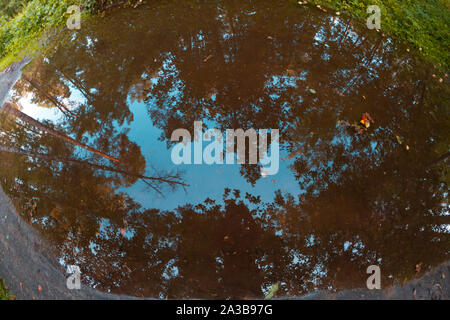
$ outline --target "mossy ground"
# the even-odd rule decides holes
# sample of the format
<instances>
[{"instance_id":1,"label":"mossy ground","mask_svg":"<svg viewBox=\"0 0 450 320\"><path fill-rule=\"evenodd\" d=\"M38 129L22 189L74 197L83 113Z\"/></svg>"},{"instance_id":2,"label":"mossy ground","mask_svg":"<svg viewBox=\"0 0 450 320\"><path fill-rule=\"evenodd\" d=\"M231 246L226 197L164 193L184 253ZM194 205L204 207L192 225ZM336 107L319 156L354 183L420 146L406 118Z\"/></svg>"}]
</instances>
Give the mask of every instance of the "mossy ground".
<instances>
[{"instance_id":1,"label":"mossy ground","mask_svg":"<svg viewBox=\"0 0 450 320\"><path fill-rule=\"evenodd\" d=\"M9 16L0 18L0 70L15 61L21 60L26 54L31 55L41 47L40 40L44 38L44 35L59 26L64 25L68 17L67 12L68 7L77 2L70 0L33 0L26 3L18 13L11 17Z\"/></svg>"},{"instance_id":2,"label":"mossy ground","mask_svg":"<svg viewBox=\"0 0 450 320\"><path fill-rule=\"evenodd\" d=\"M79 5L83 11L84 16L95 14L98 11L115 2L127 2L116 0L6 0L6 2L21 2L18 6L8 11L8 14L4 13L0 13L0 71L13 62L21 60L25 55L32 56L34 52L42 49L45 37L58 28L65 25L70 15L66 12L71 5Z\"/></svg>"}]
</instances>

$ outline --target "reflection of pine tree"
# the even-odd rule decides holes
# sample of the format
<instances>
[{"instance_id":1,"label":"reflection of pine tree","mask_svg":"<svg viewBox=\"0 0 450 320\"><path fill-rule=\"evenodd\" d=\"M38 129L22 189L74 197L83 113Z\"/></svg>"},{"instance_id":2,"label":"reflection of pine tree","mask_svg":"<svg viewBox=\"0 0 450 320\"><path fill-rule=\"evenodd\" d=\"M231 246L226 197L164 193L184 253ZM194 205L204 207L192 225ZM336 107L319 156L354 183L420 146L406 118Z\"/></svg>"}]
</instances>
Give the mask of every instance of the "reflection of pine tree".
<instances>
[{"instance_id":1,"label":"reflection of pine tree","mask_svg":"<svg viewBox=\"0 0 450 320\"><path fill-rule=\"evenodd\" d=\"M166 183L172 186L179 185L183 186L187 186L185 183L181 182L181 178L177 175L166 175L159 177L151 177L143 175L122 169L112 167L93 163L86 161L75 159L65 158L61 158L56 156L40 153L35 152L27 151L14 147L2 145L0 143L0 151L24 155L31 157L43 159L51 161L55 161L63 163L70 163L82 165L91 167L95 169L123 174L132 177L142 179L145 183L156 191L159 192L159 191L153 183L155 182Z\"/></svg>"},{"instance_id":2,"label":"reflection of pine tree","mask_svg":"<svg viewBox=\"0 0 450 320\"><path fill-rule=\"evenodd\" d=\"M75 116L74 113L69 110L64 104L60 102L54 97L45 90L37 83L34 80L23 75L22 78L23 79L27 82L41 94L44 98L48 100L60 110L63 114L68 115ZM20 87L20 82L18 84Z\"/></svg>"},{"instance_id":3,"label":"reflection of pine tree","mask_svg":"<svg viewBox=\"0 0 450 320\"><path fill-rule=\"evenodd\" d=\"M55 156L41 153L27 151L10 146L0 145L0 151L26 155L32 157L65 163L74 163L88 166L105 171L114 172L130 177L140 179L155 191L161 194L158 187L155 183L165 183L172 187L179 185L184 187L188 185L183 182L178 174L173 175L169 174L162 175L158 177L151 177L130 171L125 168L118 168L92 163L76 159L66 158L59 158ZM113 157L108 155L92 147L88 146L65 135L47 126L27 115L11 105L9 102L6 102L0 110L8 114L16 117L25 123L45 132L57 138L85 149L97 155L117 163L127 165L115 157Z\"/></svg>"},{"instance_id":4,"label":"reflection of pine tree","mask_svg":"<svg viewBox=\"0 0 450 320\"><path fill-rule=\"evenodd\" d=\"M22 112L16 108L14 108L11 104L7 102L3 106L0 110L1 110L9 114L18 118L24 122L29 124L47 133L65 141L85 149L95 154L112 161L117 163L121 163L121 161L114 157L108 155L96 149L86 145L67 136L53 129L48 127L36 120Z\"/></svg>"}]
</instances>

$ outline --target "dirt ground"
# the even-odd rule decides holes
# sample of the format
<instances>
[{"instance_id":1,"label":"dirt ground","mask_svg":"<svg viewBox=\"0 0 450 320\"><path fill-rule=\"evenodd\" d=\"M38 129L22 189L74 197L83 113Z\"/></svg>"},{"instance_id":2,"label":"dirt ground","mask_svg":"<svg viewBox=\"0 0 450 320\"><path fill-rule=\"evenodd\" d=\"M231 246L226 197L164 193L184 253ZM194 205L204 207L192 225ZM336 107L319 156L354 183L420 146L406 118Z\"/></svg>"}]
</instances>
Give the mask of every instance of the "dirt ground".
<instances>
[{"instance_id":1,"label":"dirt ground","mask_svg":"<svg viewBox=\"0 0 450 320\"><path fill-rule=\"evenodd\" d=\"M0 278L4 279L11 292L19 299L119 299L123 297L107 295L89 288L83 288L79 290L68 290L64 271L54 258L50 248L40 237L36 231L16 214L13 206L0 187ZM28 62L24 61L12 65L0 73L0 106L7 100L9 92L21 75L21 70Z\"/></svg>"},{"instance_id":2,"label":"dirt ground","mask_svg":"<svg viewBox=\"0 0 450 320\"><path fill-rule=\"evenodd\" d=\"M90 288L83 287L79 290L69 290L66 285L66 276L65 271L57 262L51 248L30 225L23 221L16 213L12 204L0 187L0 278L4 279L10 289L17 299L44 299L48 300L59 299L136 299L131 297L106 294ZM443 299L448 300L450 296L450 260L435 268L419 279L409 281L404 285L382 290L359 289L342 291L336 294L332 294L325 292L316 292L300 297L285 298L289 299L399 299L418 300ZM20 77L22 68L26 65L25 61L14 65L0 72L0 106L7 100L9 90Z\"/></svg>"}]
</instances>

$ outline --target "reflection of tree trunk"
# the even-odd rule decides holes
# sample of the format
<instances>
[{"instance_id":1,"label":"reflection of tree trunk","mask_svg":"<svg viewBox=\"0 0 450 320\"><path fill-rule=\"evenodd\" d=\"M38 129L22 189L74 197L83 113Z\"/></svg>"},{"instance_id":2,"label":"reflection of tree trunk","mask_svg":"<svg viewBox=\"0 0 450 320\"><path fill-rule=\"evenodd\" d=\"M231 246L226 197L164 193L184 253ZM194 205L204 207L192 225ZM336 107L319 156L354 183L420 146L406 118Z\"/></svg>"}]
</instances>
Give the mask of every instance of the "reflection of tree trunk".
<instances>
[{"instance_id":1,"label":"reflection of tree trunk","mask_svg":"<svg viewBox=\"0 0 450 320\"><path fill-rule=\"evenodd\" d=\"M28 82L31 86L38 90L44 97L50 101L64 113L67 112L71 115L74 116L76 115L68 109L65 105L61 103L55 98L49 94L43 89L35 82L31 79L28 78L24 76L23 79Z\"/></svg>"},{"instance_id":2,"label":"reflection of tree trunk","mask_svg":"<svg viewBox=\"0 0 450 320\"><path fill-rule=\"evenodd\" d=\"M7 102L3 106L0 110L2 110L7 113L11 115L15 116L21 120L45 132L70 143L85 149L104 158L108 159L114 162L121 163L118 159L103 153L94 148L88 146L50 128L46 126L17 109L12 106L11 104Z\"/></svg>"},{"instance_id":3,"label":"reflection of tree trunk","mask_svg":"<svg viewBox=\"0 0 450 320\"><path fill-rule=\"evenodd\" d=\"M377 42L373 47L372 51L368 60L367 68L368 67L372 64L372 63L374 59L375 55L379 48L382 43L383 38L381 37L380 36Z\"/></svg>"},{"instance_id":4,"label":"reflection of tree trunk","mask_svg":"<svg viewBox=\"0 0 450 320\"><path fill-rule=\"evenodd\" d=\"M446 153L434 161L432 163L428 164L426 168L429 168L441 162L442 161L443 161L450 157L450 152L448 152Z\"/></svg>"},{"instance_id":5,"label":"reflection of tree trunk","mask_svg":"<svg viewBox=\"0 0 450 320\"><path fill-rule=\"evenodd\" d=\"M76 81L76 79L69 76L67 74L60 70L57 71L77 89L81 92L90 104L93 104L93 98L85 87L80 81Z\"/></svg>"},{"instance_id":6,"label":"reflection of tree trunk","mask_svg":"<svg viewBox=\"0 0 450 320\"><path fill-rule=\"evenodd\" d=\"M340 41L339 42L338 46L340 49L347 36L347 31L348 31L350 27L350 23L347 23L345 29L343 33Z\"/></svg>"},{"instance_id":7,"label":"reflection of tree trunk","mask_svg":"<svg viewBox=\"0 0 450 320\"><path fill-rule=\"evenodd\" d=\"M0 151L5 152L18 154L42 159L50 161L55 161L65 163L71 163L75 164L88 166L100 170L118 173L129 176L141 179L145 182L148 182L148 180L167 183L171 185L177 184L184 186L189 186L182 182L176 180L181 178L175 176L159 177L151 177L131 172L124 170L102 165L96 164L86 161L76 159L66 158L61 158L46 154L23 150L15 147L3 145L0 144Z\"/></svg>"}]
</instances>

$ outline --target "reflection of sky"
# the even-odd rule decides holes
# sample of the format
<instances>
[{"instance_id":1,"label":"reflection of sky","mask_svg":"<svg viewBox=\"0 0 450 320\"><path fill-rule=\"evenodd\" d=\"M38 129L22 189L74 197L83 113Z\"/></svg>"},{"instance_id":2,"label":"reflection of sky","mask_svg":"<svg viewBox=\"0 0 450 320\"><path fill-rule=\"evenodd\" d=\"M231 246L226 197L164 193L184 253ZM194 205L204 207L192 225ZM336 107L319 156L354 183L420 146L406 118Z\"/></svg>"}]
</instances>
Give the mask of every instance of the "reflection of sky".
<instances>
[{"instance_id":1,"label":"reflection of sky","mask_svg":"<svg viewBox=\"0 0 450 320\"><path fill-rule=\"evenodd\" d=\"M154 126L147 112L147 106L143 103L129 102L130 109L134 116L134 120L130 126L129 139L141 147L141 152L147 163L147 170L146 174L150 175L154 172L183 171L182 177L189 186L185 190L179 186L173 192L167 185L161 184L163 197L139 180L133 186L119 190L126 192L145 208L156 208L164 210L169 210L188 203L195 204L200 203L209 198L221 203L225 188L234 189L239 189L243 198L247 192L255 196L260 196L263 202L273 201L275 191L279 190L296 195L300 192L298 183L288 166L293 161L287 159L287 151L280 150L279 170L277 174L259 179L254 186L247 182L240 174L240 165L209 165L205 164L199 165L174 165L171 160L171 150L167 148L166 141L157 140L161 135L161 130ZM31 96L26 96L19 99L23 112L32 117L41 121L46 120L57 121L62 119L62 113L56 108L43 108L31 102ZM82 103L84 99L72 87L70 101ZM203 142L203 148L207 146L210 142ZM271 129L269 128L254 128L257 129Z\"/></svg>"},{"instance_id":2,"label":"reflection of sky","mask_svg":"<svg viewBox=\"0 0 450 320\"><path fill-rule=\"evenodd\" d=\"M35 119L40 121L45 120L55 121L63 119L63 114L57 107L51 108L42 107L32 102L33 94L29 93L19 99L19 103L22 108L22 112ZM69 83L65 83L70 89L70 95L69 99L62 99L62 101L66 106L70 106L69 102L76 102L77 104L81 104L86 102L85 97Z\"/></svg>"},{"instance_id":3,"label":"reflection of sky","mask_svg":"<svg viewBox=\"0 0 450 320\"><path fill-rule=\"evenodd\" d=\"M161 130L153 126L144 103L130 103L130 109L133 113L134 117L128 137L139 145L147 163L147 168L151 173L152 167L158 170L180 170L184 172L182 176L188 185L185 192L182 188L178 188L173 192L166 186L164 191L165 199L147 187L141 181L125 190L146 208L172 209L187 203L198 203L210 198L219 201L222 197L225 188L240 189L242 197L247 192L255 196L261 196L261 201L272 201L276 190L285 190L294 194L299 194L299 187L293 175L288 167L288 160L282 162L281 158L286 157L286 153L280 150L280 169L276 175L268 176L257 181L254 187L243 178L240 173L240 165L205 165L174 165L171 160L171 150L167 148L166 142L158 140L161 135ZM210 142L204 142L204 147Z\"/></svg>"},{"instance_id":4,"label":"reflection of sky","mask_svg":"<svg viewBox=\"0 0 450 320\"><path fill-rule=\"evenodd\" d=\"M213 199L220 203L225 189L239 189L243 197L247 191L254 196L260 196L263 202L269 202L273 201L275 190L281 190L296 195L301 192L299 185L288 166L292 160L281 161L288 156L285 151L280 150L280 165L279 172L275 175L259 179L254 187L243 178L240 173L240 165L189 165L175 166L171 160L171 153L167 146L166 141L160 141L161 130L154 126L148 114L148 106L142 103L128 101L134 120L130 126L129 139L141 147L141 152L147 163L147 175L152 175L153 167L157 171L170 171L171 169L184 171L183 177L186 183L190 185L185 191L180 187L172 192L168 186L162 185L163 197L140 181L128 188L123 188L119 191L128 193L134 200L140 203L146 208L156 208L166 210L170 210L187 203L198 204L209 198ZM277 90L269 96L275 104L280 97L279 93L290 87L296 87L297 81L306 81L307 71L303 71L298 76L292 77L284 75L274 76L268 79L266 86ZM32 104L29 97L25 97L20 100L24 112L33 118L41 120L45 119L55 121L62 119L62 113L56 108L42 108ZM312 271L311 280L315 285L319 284L318 280L328 272L323 264L317 263ZM329 48L327 44L328 39L321 29L315 36L316 44L321 43L324 47L323 60L328 60L331 55L325 51ZM167 279L177 276L178 272L173 259L168 262L163 276ZM354 254L365 248L361 241L354 242L346 241L343 245L345 251L351 249ZM307 256L290 249L292 265L307 263ZM71 89L71 95L70 100L80 103L87 103L82 94L66 83ZM349 148L352 142L345 136L335 136L330 143L334 145L341 144ZM176 82L172 91L168 92L168 97L175 98L181 93L179 87L183 84ZM169 57L159 75L165 72L176 72ZM109 219L103 219L100 223L102 235L106 234L106 228L110 226ZM95 256L99 245L91 241L88 247ZM128 230L123 236L129 240L133 237L133 230ZM351 70L340 70L340 76L351 76ZM355 43L358 36L354 33L350 33L349 38ZM372 141L370 145L371 151L375 152L376 142ZM311 246L316 243L313 235L309 240ZM333 168L333 161L328 161L327 168ZM99 94L94 89L90 89L91 94ZM279 108L288 108L290 105L280 105ZM202 40L204 35L198 34L198 40ZM74 248L74 255L77 255L78 248ZM282 237L282 232L278 230L277 235ZM229 34L225 33L223 38L229 38ZM215 93L210 100L215 101ZM173 99L174 103L180 102L178 99ZM203 142L204 148L209 142ZM335 25L340 20L336 18ZM152 79L153 85L156 80ZM342 171L346 168L344 164ZM377 63L382 60L375 60Z\"/></svg>"},{"instance_id":5,"label":"reflection of sky","mask_svg":"<svg viewBox=\"0 0 450 320\"><path fill-rule=\"evenodd\" d=\"M62 117L62 113L56 108L47 108L41 107L31 102L32 94L29 94L20 98L19 103L22 108L22 112L35 119L40 121L44 120L48 120L55 121Z\"/></svg>"}]
</instances>

